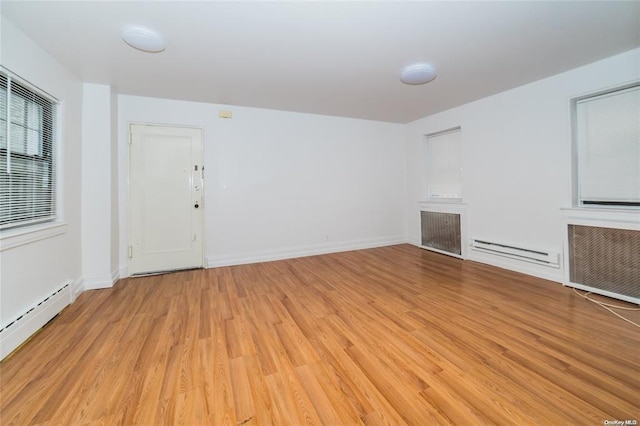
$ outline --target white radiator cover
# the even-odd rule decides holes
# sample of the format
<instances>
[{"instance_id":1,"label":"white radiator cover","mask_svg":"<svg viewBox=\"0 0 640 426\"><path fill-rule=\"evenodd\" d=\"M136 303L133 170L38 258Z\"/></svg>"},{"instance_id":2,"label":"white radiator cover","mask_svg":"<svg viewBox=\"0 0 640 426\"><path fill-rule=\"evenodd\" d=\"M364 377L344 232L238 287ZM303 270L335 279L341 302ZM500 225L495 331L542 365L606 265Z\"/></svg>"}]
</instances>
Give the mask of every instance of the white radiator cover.
<instances>
[{"instance_id":1,"label":"white radiator cover","mask_svg":"<svg viewBox=\"0 0 640 426\"><path fill-rule=\"evenodd\" d=\"M426 211L421 211L421 245L426 248L434 249L445 252L449 254L461 256L461 249L462 243L460 233L460 215L453 213L446 213Z\"/></svg>"},{"instance_id":2,"label":"white radiator cover","mask_svg":"<svg viewBox=\"0 0 640 426\"><path fill-rule=\"evenodd\" d=\"M419 246L423 248L443 254L459 258L465 259L467 254L466 235L466 205L462 203L432 202L421 202L419 212L419 227L420 233Z\"/></svg>"},{"instance_id":3,"label":"white radiator cover","mask_svg":"<svg viewBox=\"0 0 640 426\"><path fill-rule=\"evenodd\" d=\"M66 283L52 294L3 327L0 331L0 360L3 359L17 348L28 339L32 335L45 325L68 305L72 302L72 283Z\"/></svg>"},{"instance_id":4,"label":"white radiator cover","mask_svg":"<svg viewBox=\"0 0 640 426\"><path fill-rule=\"evenodd\" d=\"M563 284L569 286L633 303L640 304L640 211L613 211L601 209L567 209L564 213L565 218L563 232L564 232L565 270Z\"/></svg>"}]
</instances>

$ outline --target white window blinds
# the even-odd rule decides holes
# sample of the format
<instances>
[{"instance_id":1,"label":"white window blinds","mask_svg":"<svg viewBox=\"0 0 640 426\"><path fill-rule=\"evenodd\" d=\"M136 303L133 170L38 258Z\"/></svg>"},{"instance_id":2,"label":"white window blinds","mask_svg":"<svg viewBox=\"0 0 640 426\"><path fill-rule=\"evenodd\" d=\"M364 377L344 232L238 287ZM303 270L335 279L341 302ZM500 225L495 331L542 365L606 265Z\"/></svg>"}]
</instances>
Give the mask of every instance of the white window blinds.
<instances>
[{"instance_id":1,"label":"white window blinds","mask_svg":"<svg viewBox=\"0 0 640 426\"><path fill-rule=\"evenodd\" d=\"M629 88L580 100L576 104L579 192L580 204L640 206L640 85Z\"/></svg>"},{"instance_id":2,"label":"white window blinds","mask_svg":"<svg viewBox=\"0 0 640 426\"><path fill-rule=\"evenodd\" d=\"M52 220L56 218L55 146L57 105L54 100L27 84L0 70L0 229L4 229Z\"/></svg>"},{"instance_id":3,"label":"white window blinds","mask_svg":"<svg viewBox=\"0 0 640 426\"><path fill-rule=\"evenodd\" d=\"M426 184L428 198L442 198L457 199L462 198L461 148L461 132L460 128L450 130L427 136L427 165Z\"/></svg>"}]
</instances>

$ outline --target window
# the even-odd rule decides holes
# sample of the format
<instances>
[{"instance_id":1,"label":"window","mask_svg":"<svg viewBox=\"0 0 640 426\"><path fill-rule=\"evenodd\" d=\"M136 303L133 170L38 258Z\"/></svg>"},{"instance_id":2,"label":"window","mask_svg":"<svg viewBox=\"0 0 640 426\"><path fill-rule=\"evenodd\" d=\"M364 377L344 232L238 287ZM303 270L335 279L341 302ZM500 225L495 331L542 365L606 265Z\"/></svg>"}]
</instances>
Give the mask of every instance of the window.
<instances>
[{"instance_id":1,"label":"window","mask_svg":"<svg viewBox=\"0 0 640 426\"><path fill-rule=\"evenodd\" d=\"M573 185L577 192L577 200L580 205L640 207L640 82L633 85L586 97L575 99L575 136L574 148L577 152L577 168L574 168L574 175L577 179L577 185Z\"/></svg>"},{"instance_id":2,"label":"window","mask_svg":"<svg viewBox=\"0 0 640 426\"><path fill-rule=\"evenodd\" d=\"M427 197L432 199L436 198L451 199L462 199L462 193L461 150L461 130L460 127L428 135L427 134L426 149L426 165L427 169L426 178Z\"/></svg>"},{"instance_id":3,"label":"window","mask_svg":"<svg viewBox=\"0 0 640 426\"><path fill-rule=\"evenodd\" d=\"M0 229L5 229L53 220L56 218L55 145L57 104L53 99L27 84L0 69Z\"/></svg>"}]
</instances>

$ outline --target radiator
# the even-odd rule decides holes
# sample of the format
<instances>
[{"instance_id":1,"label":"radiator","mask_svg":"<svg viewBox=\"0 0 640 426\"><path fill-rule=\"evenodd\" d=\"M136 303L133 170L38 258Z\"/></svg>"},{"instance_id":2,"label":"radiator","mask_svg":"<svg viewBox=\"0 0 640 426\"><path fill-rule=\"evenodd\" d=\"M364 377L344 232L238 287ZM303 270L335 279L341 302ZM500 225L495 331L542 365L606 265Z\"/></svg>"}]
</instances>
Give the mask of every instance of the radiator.
<instances>
[{"instance_id":1,"label":"radiator","mask_svg":"<svg viewBox=\"0 0 640 426\"><path fill-rule=\"evenodd\" d=\"M559 253L536 249L522 247L504 243L494 242L482 239L472 239L470 246L474 250L520 260L552 267L559 268Z\"/></svg>"},{"instance_id":2,"label":"radiator","mask_svg":"<svg viewBox=\"0 0 640 426\"><path fill-rule=\"evenodd\" d=\"M428 249L457 257L462 257L461 220L461 215L458 213L450 213L430 211L421 211L421 246Z\"/></svg>"},{"instance_id":3,"label":"radiator","mask_svg":"<svg viewBox=\"0 0 640 426\"><path fill-rule=\"evenodd\" d=\"M28 339L32 335L45 325L61 311L65 307L71 303L71 283L67 283L51 294L0 329L0 360L5 357L17 348Z\"/></svg>"},{"instance_id":4,"label":"radiator","mask_svg":"<svg viewBox=\"0 0 640 426\"><path fill-rule=\"evenodd\" d=\"M568 263L569 281L568 285L634 303L640 304L640 230L615 228L569 224L567 229L568 235Z\"/></svg>"}]
</instances>

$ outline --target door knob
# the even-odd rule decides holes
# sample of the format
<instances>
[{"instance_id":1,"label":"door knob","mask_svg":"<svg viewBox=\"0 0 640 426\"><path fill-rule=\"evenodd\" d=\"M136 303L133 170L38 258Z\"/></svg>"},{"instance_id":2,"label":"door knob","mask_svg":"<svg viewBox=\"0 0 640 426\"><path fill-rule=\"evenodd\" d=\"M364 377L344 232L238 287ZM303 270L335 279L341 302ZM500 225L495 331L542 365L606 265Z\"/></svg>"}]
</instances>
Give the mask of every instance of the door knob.
<instances>
[{"instance_id":1,"label":"door knob","mask_svg":"<svg viewBox=\"0 0 640 426\"><path fill-rule=\"evenodd\" d=\"M197 208L195 209L199 208L199 205L197 201L194 206L194 208Z\"/></svg>"}]
</instances>

